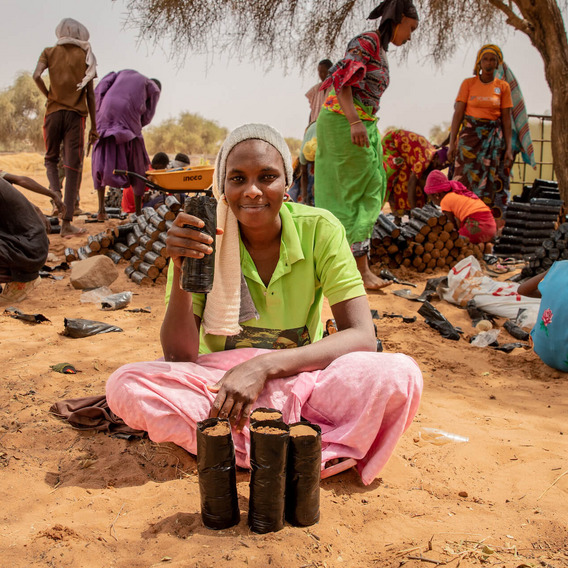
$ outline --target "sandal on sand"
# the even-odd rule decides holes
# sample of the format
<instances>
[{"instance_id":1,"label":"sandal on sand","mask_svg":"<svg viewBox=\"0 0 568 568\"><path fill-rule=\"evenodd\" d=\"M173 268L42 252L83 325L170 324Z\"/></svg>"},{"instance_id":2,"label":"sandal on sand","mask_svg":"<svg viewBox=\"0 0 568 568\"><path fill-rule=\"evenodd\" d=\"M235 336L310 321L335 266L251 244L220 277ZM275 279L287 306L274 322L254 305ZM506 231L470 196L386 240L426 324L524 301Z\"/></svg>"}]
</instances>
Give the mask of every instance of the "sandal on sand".
<instances>
[{"instance_id":1,"label":"sandal on sand","mask_svg":"<svg viewBox=\"0 0 568 568\"><path fill-rule=\"evenodd\" d=\"M515 258L511 257L507 257L509 258L501 259L501 264L504 265L510 265L525 264L525 261Z\"/></svg>"},{"instance_id":2,"label":"sandal on sand","mask_svg":"<svg viewBox=\"0 0 568 568\"><path fill-rule=\"evenodd\" d=\"M510 270L507 266L503 266L502 264L498 262L498 263L494 264L489 267L486 267L486 270L490 273L495 275L499 275L504 274L509 272Z\"/></svg>"},{"instance_id":3,"label":"sandal on sand","mask_svg":"<svg viewBox=\"0 0 568 568\"><path fill-rule=\"evenodd\" d=\"M61 237L67 239L77 236L79 236L83 235L87 233L87 230L84 228L80 228L79 230L71 233L63 234L59 233Z\"/></svg>"},{"instance_id":4,"label":"sandal on sand","mask_svg":"<svg viewBox=\"0 0 568 568\"><path fill-rule=\"evenodd\" d=\"M498 263L499 261L498 257L492 254L484 254L483 257L484 262L488 265L494 265Z\"/></svg>"},{"instance_id":5,"label":"sandal on sand","mask_svg":"<svg viewBox=\"0 0 568 568\"><path fill-rule=\"evenodd\" d=\"M347 458L334 465L325 468L321 473L321 480L338 474L351 468L357 464L356 460L352 458Z\"/></svg>"}]
</instances>

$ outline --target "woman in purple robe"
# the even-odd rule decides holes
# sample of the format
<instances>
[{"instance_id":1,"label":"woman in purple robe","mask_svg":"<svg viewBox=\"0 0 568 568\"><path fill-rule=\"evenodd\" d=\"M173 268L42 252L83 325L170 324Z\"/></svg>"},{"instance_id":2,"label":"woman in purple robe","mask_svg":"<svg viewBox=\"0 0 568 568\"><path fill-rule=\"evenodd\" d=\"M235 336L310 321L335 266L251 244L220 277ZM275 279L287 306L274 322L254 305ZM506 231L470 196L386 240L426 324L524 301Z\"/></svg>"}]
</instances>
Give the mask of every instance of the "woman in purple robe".
<instances>
[{"instance_id":1,"label":"woman in purple robe","mask_svg":"<svg viewBox=\"0 0 568 568\"><path fill-rule=\"evenodd\" d=\"M150 160L146 150L142 134L142 128L150 123L154 115L162 86L158 80L148 78L133 70L123 70L118 72L111 72L102 79L95 89L97 128L100 137L93 146L92 171L94 186L98 193L99 203L98 220L106 219L104 203L105 186L124 187L132 185L135 197L136 213L140 215L145 182L137 178L114 174L114 170L125 170L144 175L150 164Z\"/></svg>"}]
</instances>

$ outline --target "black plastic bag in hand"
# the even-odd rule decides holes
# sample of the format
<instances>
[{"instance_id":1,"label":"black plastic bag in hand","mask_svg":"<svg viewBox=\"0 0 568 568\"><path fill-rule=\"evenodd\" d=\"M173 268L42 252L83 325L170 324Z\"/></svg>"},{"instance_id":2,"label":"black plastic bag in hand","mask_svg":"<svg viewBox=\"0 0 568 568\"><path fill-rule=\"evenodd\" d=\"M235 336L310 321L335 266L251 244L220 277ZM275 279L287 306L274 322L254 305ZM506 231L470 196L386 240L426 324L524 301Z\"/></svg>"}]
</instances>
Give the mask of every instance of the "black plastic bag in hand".
<instances>
[{"instance_id":1,"label":"black plastic bag in hand","mask_svg":"<svg viewBox=\"0 0 568 568\"><path fill-rule=\"evenodd\" d=\"M424 317L427 324L434 329L435 329L445 338L453 340L460 340L460 335L455 327L429 302L425 301L418 311L418 313Z\"/></svg>"},{"instance_id":2,"label":"black plastic bag in hand","mask_svg":"<svg viewBox=\"0 0 568 568\"><path fill-rule=\"evenodd\" d=\"M123 330L119 327L102 322L84 319L72 319L64 318L64 328L63 335L64 335L74 338L79 338L112 332L122 332Z\"/></svg>"},{"instance_id":3,"label":"black plastic bag in hand","mask_svg":"<svg viewBox=\"0 0 568 568\"><path fill-rule=\"evenodd\" d=\"M251 445L250 456L251 473L248 524L252 531L261 534L280 530L284 527L285 505L286 472L289 438L289 428L286 423L275 421L267 421L251 425L250 432Z\"/></svg>"},{"instance_id":4,"label":"black plastic bag in hand","mask_svg":"<svg viewBox=\"0 0 568 568\"><path fill-rule=\"evenodd\" d=\"M236 485L236 467L234 446L229 421L225 419L211 418L197 423L197 465L201 503L201 514L204 525L208 528L218 530L224 529L238 524L240 520L240 515Z\"/></svg>"},{"instance_id":5,"label":"black plastic bag in hand","mask_svg":"<svg viewBox=\"0 0 568 568\"><path fill-rule=\"evenodd\" d=\"M185 257L182 265L182 273L180 279L180 285L184 291L196 293L207 293L211 291L213 284L215 258L216 220L216 213L217 203L214 197L203 195L186 197L184 205L184 212L194 216L202 220L205 224L203 228L190 227L194 229L207 234L213 238L213 242L209 245L214 251L210 254L206 254L201 258L197 258Z\"/></svg>"},{"instance_id":6,"label":"black plastic bag in hand","mask_svg":"<svg viewBox=\"0 0 568 568\"><path fill-rule=\"evenodd\" d=\"M319 426L306 422L298 422L290 426L290 437L288 453L286 497L286 519L290 524L298 526L309 526L318 522L320 517L320 486L321 464L321 430Z\"/></svg>"}]
</instances>

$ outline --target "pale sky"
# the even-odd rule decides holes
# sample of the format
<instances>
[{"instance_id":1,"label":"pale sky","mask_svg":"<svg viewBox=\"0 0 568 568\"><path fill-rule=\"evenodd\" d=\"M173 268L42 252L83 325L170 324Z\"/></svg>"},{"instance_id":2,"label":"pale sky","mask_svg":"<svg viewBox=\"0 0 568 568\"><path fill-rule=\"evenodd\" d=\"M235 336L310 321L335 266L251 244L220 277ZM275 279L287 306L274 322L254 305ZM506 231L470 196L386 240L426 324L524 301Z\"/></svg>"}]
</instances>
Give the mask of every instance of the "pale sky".
<instances>
[{"instance_id":1,"label":"pale sky","mask_svg":"<svg viewBox=\"0 0 568 568\"><path fill-rule=\"evenodd\" d=\"M304 93L318 81L316 71L303 73L294 67L287 75L276 67L268 74L258 67L217 56L209 67L204 57L188 54L182 68L167 56L169 45L164 49L137 42L136 30L123 30L126 13L125 0L2 0L3 32L0 36L0 90L10 86L19 71L33 72L41 50L56 43L55 29L62 17L74 17L90 30L92 48L97 58L99 79L109 72L129 68L161 80L163 88L153 125L177 115L182 111L197 113L230 129L247 122L264 122L273 125L288 137L302 138L309 114L309 108ZM379 114L379 127L382 131L388 126L402 127L428 136L431 126L451 120L454 100L462 80L470 75L479 45L464 46L439 70L415 48L411 49L407 62L397 62L394 45L389 52L391 83L383 97ZM542 114L551 110L551 95L544 76L542 59L524 34L510 30L507 38L495 41L502 47L505 59L519 81L529 113ZM336 54L321 53L321 58L335 59L343 54L343 46ZM361 21L361 32L369 28L367 22Z\"/></svg>"}]
</instances>

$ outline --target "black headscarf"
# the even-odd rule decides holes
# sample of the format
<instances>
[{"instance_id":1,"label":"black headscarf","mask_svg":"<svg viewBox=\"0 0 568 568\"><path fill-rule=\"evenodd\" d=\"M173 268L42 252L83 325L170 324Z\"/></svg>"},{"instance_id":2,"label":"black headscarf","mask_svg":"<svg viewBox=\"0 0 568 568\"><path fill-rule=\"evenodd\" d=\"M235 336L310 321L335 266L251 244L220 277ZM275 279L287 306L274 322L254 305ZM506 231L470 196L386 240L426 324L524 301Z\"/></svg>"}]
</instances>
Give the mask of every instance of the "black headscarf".
<instances>
[{"instance_id":1,"label":"black headscarf","mask_svg":"<svg viewBox=\"0 0 568 568\"><path fill-rule=\"evenodd\" d=\"M393 36L396 26L401 23L403 16L418 20L419 19L417 10L411 0L384 0L370 13L367 19L374 20L380 18L379 33L381 41L381 45L385 51L388 51L388 47Z\"/></svg>"}]
</instances>

